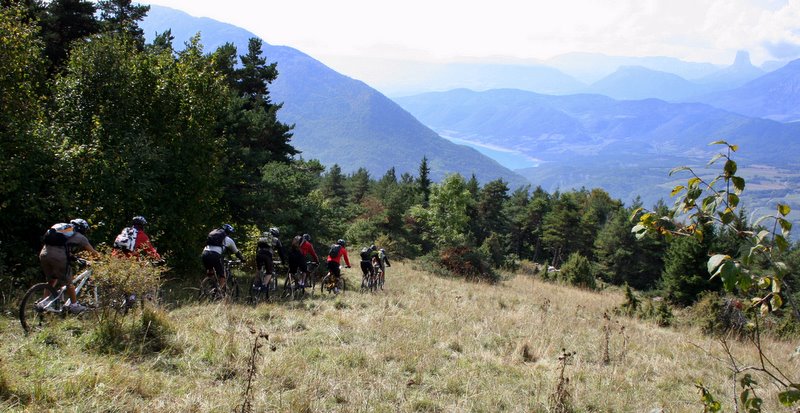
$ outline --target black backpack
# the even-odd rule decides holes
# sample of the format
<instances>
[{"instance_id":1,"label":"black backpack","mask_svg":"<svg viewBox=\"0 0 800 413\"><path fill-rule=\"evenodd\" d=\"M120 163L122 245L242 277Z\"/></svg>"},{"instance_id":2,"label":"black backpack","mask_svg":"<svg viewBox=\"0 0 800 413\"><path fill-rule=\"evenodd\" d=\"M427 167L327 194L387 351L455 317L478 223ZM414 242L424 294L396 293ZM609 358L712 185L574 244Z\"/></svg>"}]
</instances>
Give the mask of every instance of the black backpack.
<instances>
[{"instance_id":1,"label":"black backpack","mask_svg":"<svg viewBox=\"0 0 800 413\"><path fill-rule=\"evenodd\" d=\"M360 256L363 261L370 261L371 249L368 247L364 247L360 252Z\"/></svg>"},{"instance_id":2,"label":"black backpack","mask_svg":"<svg viewBox=\"0 0 800 413\"><path fill-rule=\"evenodd\" d=\"M331 257L338 257L339 254L341 249L341 245L335 244L334 243L331 247L328 255Z\"/></svg>"},{"instance_id":3,"label":"black backpack","mask_svg":"<svg viewBox=\"0 0 800 413\"><path fill-rule=\"evenodd\" d=\"M47 230L41 239L45 245L58 246L65 246L69 238L73 236L75 232L74 226L72 224L64 223L58 223L47 229Z\"/></svg>"},{"instance_id":4,"label":"black backpack","mask_svg":"<svg viewBox=\"0 0 800 413\"><path fill-rule=\"evenodd\" d=\"M221 229L215 229L208 234L207 245L212 246L223 247L225 239L227 235L225 231Z\"/></svg>"}]
</instances>

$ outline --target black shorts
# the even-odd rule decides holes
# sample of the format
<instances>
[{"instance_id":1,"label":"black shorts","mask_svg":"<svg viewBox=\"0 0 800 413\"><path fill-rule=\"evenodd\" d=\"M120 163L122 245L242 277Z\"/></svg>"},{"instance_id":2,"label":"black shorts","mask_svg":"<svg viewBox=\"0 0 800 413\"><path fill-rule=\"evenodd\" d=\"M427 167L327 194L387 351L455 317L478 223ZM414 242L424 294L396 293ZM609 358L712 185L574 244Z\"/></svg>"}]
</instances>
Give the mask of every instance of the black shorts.
<instances>
[{"instance_id":1,"label":"black shorts","mask_svg":"<svg viewBox=\"0 0 800 413\"><path fill-rule=\"evenodd\" d=\"M333 261L328 261L327 263L328 271L333 275L338 278L341 274L340 268L340 264Z\"/></svg>"},{"instance_id":2,"label":"black shorts","mask_svg":"<svg viewBox=\"0 0 800 413\"><path fill-rule=\"evenodd\" d=\"M258 251L256 255L256 267L259 271L263 268L265 268L266 273L270 274L274 272L273 263L273 256L271 252L267 251Z\"/></svg>"},{"instance_id":3,"label":"black shorts","mask_svg":"<svg viewBox=\"0 0 800 413\"><path fill-rule=\"evenodd\" d=\"M298 251L290 251L288 261L289 272L295 274L299 271L303 272L307 272L307 267L306 260L304 255Z\"/></svg>"},{"instance_id":4,"label":"black shorts","mask_svg":"<svg viewBox=\"0 0 800 413\"><path fill-rule=\"evenodd\" d=\"M224 270L222 260L222 255L218 253L211 251L205 250L207 251L203 251L201 258L206 271L213 268L217 276L220 278L224 277Z\"/></svg>"},{"instance_id":5,"label":"black shorts","mask_svg":"<svg viewBox=\"0 0 800 413\"><path fill-rule=\"evenodd\" d=\"M363 261L363 259L360 263L361 269L363 274L366 275L370 274L371 275L373 268L370 262L368 261Z\"/></svg>"}]
</instances>

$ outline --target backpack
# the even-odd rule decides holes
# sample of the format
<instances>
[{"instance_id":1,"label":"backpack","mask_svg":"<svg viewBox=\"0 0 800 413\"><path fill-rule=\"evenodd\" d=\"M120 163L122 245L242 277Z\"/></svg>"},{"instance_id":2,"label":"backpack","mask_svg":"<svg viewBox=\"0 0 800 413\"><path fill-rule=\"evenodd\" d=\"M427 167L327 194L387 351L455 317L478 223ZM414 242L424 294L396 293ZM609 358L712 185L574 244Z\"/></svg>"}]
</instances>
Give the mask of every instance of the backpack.
<instances>
[{"instance_id":1,"label":"backpack","mask_svg":"<svg viewBox=\"0 0 800 413\"><path fill-rule=\"evenodd\" d=\"M371 257L370 258L371 253L371 249L368 247L363 247L360 252L360 256L363 261L370 261Z\"/></svg>"},{"instance_id":2,"label":"backpack","mask_svg":"<svg viewBox=\"0 0 800 413\"><path fill-rule=\"evenodd\" d=\"M341 249L341 245L337 244L333 244L331 247L328 255L331 257L338 257Z\"/></svg>"},{"instance_id":3,"label":"backpack","mask_svg":"<svg viewBox=\"0 0 800 413\"><path fill-rule=\"evenodd\" d=\"M208 235L207 241L207 245L211 246L224 247L224 242L227 235L225 231L221 229L213 229Z\"/></svg>"},{"instance_id":4,"label":"backpack","mask_svg":"<svg viewBox=\"0 0 800 413\"><path fill-rule=\"evenodd\" d=\"M277 245L277 238L271 235L266 237L260 237L257 242L257 250L263 251L267 251L272 252L275 245Z\"/></svg>"},{"instance_id":5,"label":"backpack","mask_svg":"<svg viewBox=\"0 0 800 413\"><path fill-rule=\"evenodd\" d=\"M136 242L138 231L135 227L125 227L116 237L113 244L113 247L124 251L132 252L135 250Z\"/></svg>"},{"instance_id":6,"label":"backpack","mask_svg":"<svg viewBox=\"0 0 800 413\"><path fill-rule=\"evenodd\" d=\"M73 225L68 223L58 223L47 229L42 238L45 245L60 246L65 246L69 238L73 236L75 232Z\"/></svg>"}]
</instances>

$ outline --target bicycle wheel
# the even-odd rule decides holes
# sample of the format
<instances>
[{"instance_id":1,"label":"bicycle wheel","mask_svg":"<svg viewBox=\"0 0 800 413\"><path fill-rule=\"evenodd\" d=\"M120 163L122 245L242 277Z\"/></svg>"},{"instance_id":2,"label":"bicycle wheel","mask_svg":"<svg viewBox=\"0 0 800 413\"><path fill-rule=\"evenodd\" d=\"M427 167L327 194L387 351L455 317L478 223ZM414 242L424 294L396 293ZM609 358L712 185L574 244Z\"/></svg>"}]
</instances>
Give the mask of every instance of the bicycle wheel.
<instances>
[{"instance_id":1,"label":"bicycle wheel","mask_svg":"<svg viewBox=\"0 0 800 413\"><path fill-rule=\"evenodd\" d=\"M378 285L381 291L383 289L385 281L385 275L384 271L381 271L378 276Z\"/></svg>"},{"instance_id":2,"label":"bicycle wheel","mask_svg":"<svg viewBox=\"0 0 800 413\"><path fill-rule=\"evenodd\" d=\"M225 288L225 298L229 301L238 301L240 294L240 290L238 282L235 278L231 277L231 278L227 280Z\"/></svg>"},{"instance_id":3,"label":"bicycle wheel","mask_svg":"<svg viewBox=\"0 0 800 413\"><path fill-rule=\"evenodd\" d=\"M217 280L210 277L204 277L200 284L199 299L202 300L216 300L220 298L220 295Z\"/></svg>"},{"instance_id":4,"label":"bicycle wheel","mask_svg":"<svg viewBox=\"0 0 800 413\"><path fill-rule=\"evenodd\" d=\"M284 282L283 293L283 298L289 298L290 300L294 300L296 296L296 284L294 280L294 275L288 274Z\"/></svg>"},{"instance_id":5,"label":"bicycle wheel","mask_svg":"<svg viewBox=\"0 0 800 413\"><path fill-rule=\"evenodd\" d=\"M25 294L21 302L19 310L19 319L22 327L26 334L32 331L37 331L42 329L57 319L62 318L65 314L62 301L53 287L46 283L39 283L31 287ZM43 297L47 294L47 298Z\"/></svg>"},{"instance_id":6,"label":"bicycle wheel","mask_svg":"<svg viewBox=\"0 0 800 413\"><path fill-rule=\"evenodd\" d=\"M368 289L369 278L370 278L369 274L365 275L367 276L362 276L361 284L360 286L360 290L362 293L367 291Z\"/></svg>"}]
</instances>

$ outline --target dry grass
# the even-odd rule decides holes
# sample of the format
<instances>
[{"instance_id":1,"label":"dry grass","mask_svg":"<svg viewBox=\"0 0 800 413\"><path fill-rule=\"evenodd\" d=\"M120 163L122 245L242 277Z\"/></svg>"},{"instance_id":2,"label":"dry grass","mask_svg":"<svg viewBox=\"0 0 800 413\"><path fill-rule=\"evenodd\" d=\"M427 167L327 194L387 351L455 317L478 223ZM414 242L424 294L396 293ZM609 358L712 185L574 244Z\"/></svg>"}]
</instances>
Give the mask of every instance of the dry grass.
<instances>
[{"instance_id":1,"label":"dry grass","mask_svg":"<svg viewBox=\"0 0 800 413\"><path fill-rule=\"evenodd\" d=\"M548 402L556 388L560 369L558 357L565 351L576 353L564 371L574 411L645 412L660 408L667 412L701 412L695 380L702 380L731 411L731 383L719 344L693 330L664 329L632 319L612 317L607 365L604 361L607 324L602 315L624 301L621 292L591 292L540 282L523 275L495 286L434 277L397 262L387 273L387 290L373 295L349 291L341 296L264 304L256 308L240 304L188 304L168 313L175 332L168 352L143 355L103 353L86 346L91 320L68 319L62 326L32 337L24 337L17 321L9 317L0 318L0 410L23 411L57 410L88 411L231 412L242 402L252 348L251 328L270 334L254 381L251 401L254 411L289 412L440 412L553 411ZM800 372L800 362L789 358L797 344L770 342L767 350L787 372ZM784 411L767 394L765 411ZM751 349L743 344L733 348L744 361ZM348 285L357 285L355 272L351 270Z\"/></svg>"}]
</instances>

